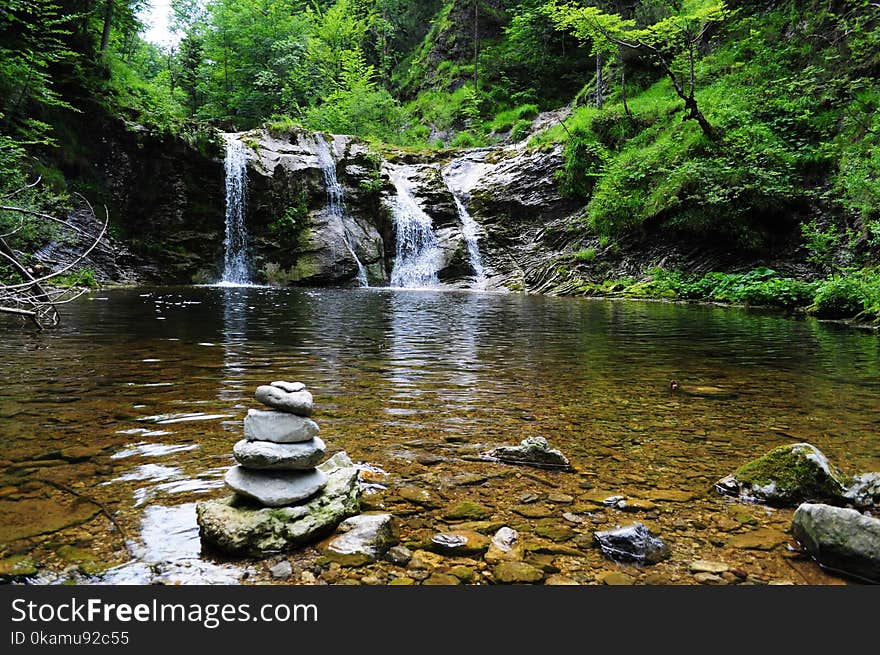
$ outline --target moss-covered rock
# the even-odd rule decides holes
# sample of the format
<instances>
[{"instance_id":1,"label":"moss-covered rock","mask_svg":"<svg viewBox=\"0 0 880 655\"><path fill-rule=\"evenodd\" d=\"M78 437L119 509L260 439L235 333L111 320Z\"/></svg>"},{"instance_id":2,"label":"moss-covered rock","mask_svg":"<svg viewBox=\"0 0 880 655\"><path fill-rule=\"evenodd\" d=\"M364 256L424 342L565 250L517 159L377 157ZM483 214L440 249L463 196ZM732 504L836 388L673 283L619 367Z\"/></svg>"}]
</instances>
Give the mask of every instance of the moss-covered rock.
<instances>
[{"instance_id":1,"label":"moss-covered rock","mask_svg":"<svg viewBox=\"0 0 880 655\"><path fill-rule=\"evenodd\" d=\"M219 500L204 501L197 504L197 519L202 540L224 552L257 556L290 549L316 540L333 531L341 521L358 513L360 492L358 484L358 470L345 453L339 453L318 467L328 475L328 483L320 494L307 503L288 507L264 508L242 503L234 496Z\"/></svg>"},{"instance_id":2,"label":"moss-covered rock","mask_svg":"<svg viewBox=\"0 0 880 655\"><path fill-rule=\"evenodd\" d=\"M720 493L732 495L749 502L758 502L779 506L793 506L805 501L820 500L842 503L847 487L847 479L827 458L819 449L807 442L776 447L761 457L740 467L733 473L716 482L715 487Z\"/></svg>"}]
</instances>

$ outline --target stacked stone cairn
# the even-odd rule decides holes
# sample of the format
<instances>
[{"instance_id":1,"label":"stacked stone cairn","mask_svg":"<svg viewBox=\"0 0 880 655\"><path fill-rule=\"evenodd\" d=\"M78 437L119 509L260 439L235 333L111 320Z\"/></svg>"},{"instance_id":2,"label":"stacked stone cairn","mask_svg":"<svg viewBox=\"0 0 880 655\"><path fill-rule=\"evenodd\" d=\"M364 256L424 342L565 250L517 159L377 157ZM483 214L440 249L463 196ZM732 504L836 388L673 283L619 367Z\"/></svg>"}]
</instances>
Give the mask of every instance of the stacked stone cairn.
<instances>
[{"instance_id":1,"label":"stacked stone cairn","mask_svg":"<svg viewBox=\"0 0 880 655\"><path fill-rule=\"evenodd\" d=\"M313 398L302 383L277 381L257 388L255 398L271 409L250 409L244 421L244 438L234 445L233 453L238 465L231 468L225 476L226 485L239 495L266 507L291 506L307 500L322 490L327 485L328 477L316 467L325 456L326 444L318 437L319 427L310 417L313 411Z\"/></svg>"},{"instance_id":2,"label":"stacked stone cairn","mask_svg":"<svg viewBox=\"0 0 880 655\"><path fill-rule=\"evenodd\" d=\"M225 482L235 493L229 497L201 501L196 504L197 519L202 539L213 547L231 554L265 556L313 542L331 533L342 521L359 513L360 487L358 483L358 468L343 451L322 462L327 448L318 435L319 427L310 417L313 411L313 397L300 382L274 382L257 388L255 396L267 409L250 409L244 421L244 438L234 445L233 452L237 464L226 473Z\"/></svg>"}]
</instances>

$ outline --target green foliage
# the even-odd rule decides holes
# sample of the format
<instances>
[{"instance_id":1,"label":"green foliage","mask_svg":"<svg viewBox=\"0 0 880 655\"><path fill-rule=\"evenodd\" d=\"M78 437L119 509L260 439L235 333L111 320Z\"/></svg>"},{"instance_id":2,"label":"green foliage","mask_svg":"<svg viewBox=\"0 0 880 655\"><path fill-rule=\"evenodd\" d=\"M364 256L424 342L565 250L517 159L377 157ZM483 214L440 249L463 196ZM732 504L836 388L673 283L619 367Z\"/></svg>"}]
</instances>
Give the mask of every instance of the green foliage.
<instances>
[{"instance_id":1,"label":"green foliage","mask_svg":"<svg viewBox=\"0 0 880 655\"><path fill-rule=\"evenodd\" d=\"M690 275L677 271L669 271L656 268L649 271L650 279L629 286L624 293L632 296L706 301L738 304L779 306L789 308L803 308L812 301L816 286L815 284L777 276L773 269L759 268L744 274L720 273L710 273L703 275Z\"/></svg>"},{"instance_id":2,"label":"green foliage","mask_svg":"<svg viewBox=\"0 0 880 655\"><path fill-rule=\"evenodd\" d=\"M296 240L308 217L308 208L306 194L300 191L296 196L292 204L286 209L284 213L275 219L269 226L269 233L277 240L281 243L290 243Z\"/></svg>"},{"instance_id":3,"label":"green foliage","mask_svg":"<svg viewBox=\"0 0 880 655\"><path fill-rule=\"evenodd\" d=\"M833 261L834 251L841 239L841 235L833 224L823 228L818 225L818 221L815 217L809 221L801 223L801 232L805 242L805 246L810 253L806 260L822 268L830 268Z\"/></svg>"},{"instance_id":4,"label":"green foliage","mask_svg":"<svg viewBox=\"0 0 880 655\"><path fill-rule=\"evenodd\" d=\"M849 271L844 275L824 281L817 290L813 302L808 309L809 312L823 318L850 318L858 315L880 317L880 269L865 269L860 271Z\"/></svg>"},{"instance_id":5,"label":"green foliage","mask_svg":"<svg viewBox=\"0 0 880 655\"><path fill-rule=\"evenodd\" d=\"M100 287L93 269L87 267L69 273L58 276L52 279L51 284L58 287L65 288L87 288L96 289Z\"/></svg>"},{"instance_id":6,"label":"green foliage","mask_svg":"<svg viewBox=\"0 0 880 655\"><path fill-rule=\"evenodd\" d=\"M585 263L589 263L593 262L596 258L596 252L595 248L590 247L585 249L580 250L574 253L574 259L579 262Z\"/></svg>"}]
</instances>

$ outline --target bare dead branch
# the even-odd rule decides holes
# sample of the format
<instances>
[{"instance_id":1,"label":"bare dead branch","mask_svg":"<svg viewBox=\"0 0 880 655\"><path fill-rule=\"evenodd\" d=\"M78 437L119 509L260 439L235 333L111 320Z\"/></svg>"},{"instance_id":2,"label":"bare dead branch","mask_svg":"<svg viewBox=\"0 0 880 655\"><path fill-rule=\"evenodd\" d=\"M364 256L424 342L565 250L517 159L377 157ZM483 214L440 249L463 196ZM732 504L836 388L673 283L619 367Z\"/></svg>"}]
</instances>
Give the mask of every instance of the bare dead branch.
<instances>
[{"instance_id":1,"label":"bare dead branch","mask_svg":"<svg viewBox=\"0 0 880 655\"><path fill-rule=\"evenodd\" d=\"M21 193L36 186L41 182L42 176L38 176L34 182L1 197L4 201L12 198Z\"/></svg>"},{"instance_id":2,"label":"bare dead branch","mask_svg":"<svg viewBox=\"0 0 880 655\"><path fill-rule=\"evenodd\" d=\"M30 287L32 284L44 282L65 273L73 268L87 257L98 245L105 234L109 223L109 213L105 205L105 219L99 235L93 242L88 249L67 265L59 270L39 278L36 278L29 282L15 285L8 285L4 288L8 290ZM94 216L94 213L89 203L90 210Z\"/></svg>"}]
</instances>

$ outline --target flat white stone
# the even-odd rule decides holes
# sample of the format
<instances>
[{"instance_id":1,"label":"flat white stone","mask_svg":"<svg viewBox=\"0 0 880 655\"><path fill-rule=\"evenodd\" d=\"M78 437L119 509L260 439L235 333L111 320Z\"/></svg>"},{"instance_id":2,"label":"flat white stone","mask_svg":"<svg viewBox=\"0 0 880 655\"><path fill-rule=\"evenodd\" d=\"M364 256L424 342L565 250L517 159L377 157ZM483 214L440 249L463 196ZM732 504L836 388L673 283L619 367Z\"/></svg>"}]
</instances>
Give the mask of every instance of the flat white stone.
<instances>
[{"instance_id":1,"label":"flat white stone","mask_svg":"<svg viewBox=\"0 0 880 655\"><path fill-rule=\"evenodd\" d=\"M286 412L302 416L311 416L313 409L313 398L310 392L303 390L296 392L287 392L278 387L269 385L263 385L256 389L255 396L258 401L272 408Z\"/></svg>"},{"instance_id":2,"label":"flat white stone","mask_svg":"<svg viewBox=\"0 0 880 655\"><path fill-rule=\"evenodd\" d=\"M265 441L279 443L294 443L308 441L318 435L320 430L318 425L310 419L290 413L279 411L250 409L244 420L244 435L247 440L254 441Z\"/></svg>"},{"instance_id":3,"label":"flat white stone","mask_svg":"<svg viewBox=\"0 0 880 655\"><path fill-rule=\"evenodd\" d=\"M296 443L275 443L267 441L251 441L244 439L237 442L233 448L234 457L239 464L248 469L265 470L306 470L314 468L324 456L326 451L325 443L318 437L307 441Z\"/></svg>"},{"instance_id":4,"label":"flat white stone","mask_svg":"<svg viewBox=\"0 0 880 655\"><path fill-rule=\"evenodd\" d=\"M265 506L278 507L292 505L311 497L321 490L328 483L327 475L318 469L307 471L289 471L273 472L249 470L239 466L234 466L226 473L225 484L238 494L254 500Z\"/></svg>"},{"instance_id":5,"label":"flat white stone","mask_svg":"<svg viewBox=\"0 0 880 655\"><path fill-rule=\"evenodd\" d=\"M270 386L276 387L290 393L298 392L306 389L305 383L298 382L276 381L272 382Z\"/></svg>"}]
</instances>

